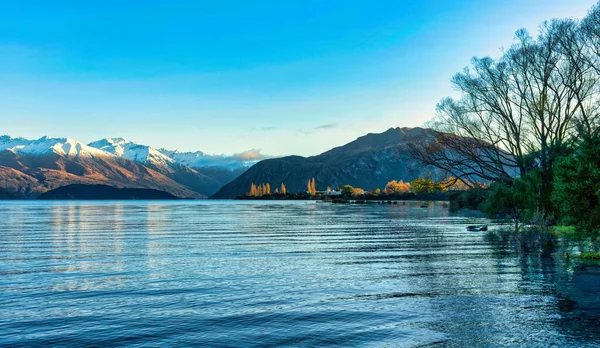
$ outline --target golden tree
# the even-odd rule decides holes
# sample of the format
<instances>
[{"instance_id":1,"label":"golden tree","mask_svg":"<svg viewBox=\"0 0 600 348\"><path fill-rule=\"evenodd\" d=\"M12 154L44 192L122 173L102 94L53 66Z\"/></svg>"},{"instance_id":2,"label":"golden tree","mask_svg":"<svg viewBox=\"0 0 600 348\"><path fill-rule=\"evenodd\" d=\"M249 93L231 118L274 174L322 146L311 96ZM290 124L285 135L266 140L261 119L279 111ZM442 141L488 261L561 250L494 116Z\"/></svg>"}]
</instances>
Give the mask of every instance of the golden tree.
<instances>
[{"instance_id":1,"label":"golden tree","mask_svg":"<svg viewBox=\"0 0 600 348\"><path fill-rule=\"evenodd\" d=\"M312 194L310 195L315 195L316 193L315 183L315 179L314 176L311 180L310 178L308 182L307 189L308 193Z\"/></svg>"},{"instance_id":2,"label":"golden tree","mask_svg":"<svg viewBox=\"0 0 600 348\"><path fill-rule=\"evenodd\" d=\"M407 192L409 192L411 188L411 184L407 182L408 183L404 183L401 179L400 181L393 180L389 182L388 182L385 187L384 189L384 193L388 195L399 194Z\"/></svg>"},{"instance_id":3,"label":"golden tree","mask_svg":"<svg viewBox=\"0 0 600 348\"><path fill-rule=\"evenodd\" d=\"M365 191L361 188L353 188L351 192L351 195L354 196L361 196L365 194Z\"/></svg>"}]
</instances>

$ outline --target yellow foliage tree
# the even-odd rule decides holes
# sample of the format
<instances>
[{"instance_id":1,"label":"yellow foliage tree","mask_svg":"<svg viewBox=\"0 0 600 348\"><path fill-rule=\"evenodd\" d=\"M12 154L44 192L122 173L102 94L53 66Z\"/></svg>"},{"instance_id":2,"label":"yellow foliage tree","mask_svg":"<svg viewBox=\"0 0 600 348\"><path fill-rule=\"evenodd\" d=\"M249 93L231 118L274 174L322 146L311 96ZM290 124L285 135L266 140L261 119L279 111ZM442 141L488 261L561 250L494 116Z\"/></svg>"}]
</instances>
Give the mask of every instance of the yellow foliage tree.
<instances>
[{"instance_id":1,"label":"yellow foliage tree","mask_svg":"<svg viewBox=\"0 0 600 348\"><path fill-rule=\"evenodd\" d=\"M314 195L316 194L315 182L315 178L314 177L311 179L309 179L307 186L307 190L309 194Z\"/></svg>"},{"instance_id":2,"label":"yellow foliage tree","mask_svg":"<svg viewBox=\"0 0 600 348\"><path fill-rule=\"evenodd\" d=\"M253 182L251 185L250 191L247 196L254 197L260 197L271 194L271 188L269 183L256 185ZM285 187L282 183L282 192L285 191Z\"/></svg>"},{"instance_id":3,"label":"yellow foliage tree","mask_svg":"<svg viewBox=\"0 0 600 348\"><path fill-rule=\"evenodd\" d=\"M361 196L365 194L365 191L361 188L353 188L351 192L351 195L354 196Z\"/></svg>"},{"instance_id":4,"label":"yellow foliage tree","mask_svg":"<svg viewBox=\"0 0 600 348\"><path fill-rule=\"evenodd\" d=\"M408 183L404 183L401 179L400 181L393 180L389 182L388 182L385 187L384 189L384 193L388 195L399 194L409 192L411 188L411 184L407 182Z\"/></svg>"}]
</instances>

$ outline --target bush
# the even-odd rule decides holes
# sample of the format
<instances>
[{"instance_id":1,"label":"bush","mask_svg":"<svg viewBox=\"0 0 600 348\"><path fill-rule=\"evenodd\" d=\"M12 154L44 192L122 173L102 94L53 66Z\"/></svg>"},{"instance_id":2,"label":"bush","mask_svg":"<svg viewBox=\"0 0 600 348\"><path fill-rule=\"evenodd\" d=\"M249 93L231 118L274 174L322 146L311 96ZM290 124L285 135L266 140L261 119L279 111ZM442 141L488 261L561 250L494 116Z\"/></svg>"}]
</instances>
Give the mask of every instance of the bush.
<instances>
[{"instance_id":1,"label":"bush","mask_svg":"<svg viewBox=\"0 0 600 348\"><path fill-rule=\"evenodd\" d=\"M392 180L385 185L384 192L387 196L388 195L400 194L408 192L411 190L411 184L409 183L404 183L401 179L400 181Z\"/></svg>"},{"instance_id":2,"label":"bush","mask_svg":"<svg viewBox=\"0 0 600 348\"><path fill-rule=\"evenodd\" d=\"M492 217L508 217L513 220L515 231L518 231L520 222L524 221L528 216L532 216L537 204L535 191L535 187L529 178L518 178L514 179L509 182L496 182L490 186L487 197L481 206L481 210L487 213Z\"/></svg>"},{"instance_id":3,"label":"bush","mask_svg":"<svg viewBox=\"0 0 600 348\"><path fill-rule=\"evenodd\" d=\"M450 193L450 210L455 211L463 209L479 210L481 205L485 200L487 196L487 190L482 188L475 188L464 191Z\"/></svg>"},{"instance_id":4,"label":"bush","mask_svg":"<svg viewBox=\"0 0 600 348\"><path fill-rule=\"evenodd\" d=\"M418 195L426 193L433 193L438 192L443 190L441 184L434 181L434 180L427 178L418 178L413 180L410 184L411 191Z\"/></svg>"}]
</instances>

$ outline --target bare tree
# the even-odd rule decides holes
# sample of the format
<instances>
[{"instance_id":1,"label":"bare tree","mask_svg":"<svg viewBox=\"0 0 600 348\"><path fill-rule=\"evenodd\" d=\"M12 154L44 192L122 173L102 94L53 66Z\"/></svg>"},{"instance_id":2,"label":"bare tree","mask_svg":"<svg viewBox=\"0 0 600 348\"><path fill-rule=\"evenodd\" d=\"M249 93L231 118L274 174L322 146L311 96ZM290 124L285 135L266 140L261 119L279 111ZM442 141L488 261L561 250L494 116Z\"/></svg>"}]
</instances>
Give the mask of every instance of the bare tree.
<instances>
[{"instance_id":1,"label":"bare tree","mask_svg":"<svg viewBox=\"0 0 600 348\"><path fill-rule=\"evenodd\" d=\"M581 32L583 35L585 45L590 51L588 56L590 65L595 69L598 74L600 74L600 25L600 3L593 7L582 21L581 26Z\"/></svg>"},{"instance_id":2,"label":"bare tree","mask_svg":"<svg viewBox=\"0 0 600 348\"><path fill-rule=\"evenodd\" d=\"M600 78L600 3L599 3L591 9L582 21L580 25L579 35L576 42L580 47L573 47L568 45L573 43L566 40L564 46L566 54L574 54L585 63L581 75L586 77L594 83L595 88L591 88L590 93L596 94L586 103L582 105L585 110L579 122L583 127L587 134L592 134L593 130L598 128L600 117L598 116L600 87L598 81Z\"/></svg>"},{"instance_id":3,"label":"bare tree","mask_svg":"<svg viewBox=\"0 0 600 348\"><path fill-rule=\"evenodd\" d=\"M586 18L582 26L574 20L555 20L542 24L538 38L532 37L523 29L516 32L516 42L497 60L490 58L473 59L470 67L454 76L452 83L460 94L459 99L445 98L438 104L437 115L431 126L439 132L434 142L413 146L413 154L423 162L437 167L466 182L478 179L493 181L508 181L516 175L524 176L535 169L540 178L540 207L546 212L551 209L550 198L552 187L552 170L555 160L564 152L577 121L589 124L595 119L598 102L598 68L593 63L598 57L599 49L593 45L600 41L597 8L590 13L594 20ZM584 27L594 28L594 35L585 33Z\"/></svg>"},{"instance_id":4,"label":"bare tree","mask_svg":"<svg viewBox=\"0 0 600 348\"><path fill-rule=\"evenodd\" d=\"M412 148L413 154L423 162L437 167L464 181L477 181L465 179L480 179L492 181L507 180L516 174L525 174L527 167L525 161L526 145L522 136L526 134L524 118L515 102L510 83L511 67L503 60L495 61L490 58L473 58L471 66L453 77L452 82L461 95L460 99L446 98L439 103L437 109L437 118L430 123L431 127L438 131L435 141L422 144L415 144Z\"/></svg>"}]
</instances>

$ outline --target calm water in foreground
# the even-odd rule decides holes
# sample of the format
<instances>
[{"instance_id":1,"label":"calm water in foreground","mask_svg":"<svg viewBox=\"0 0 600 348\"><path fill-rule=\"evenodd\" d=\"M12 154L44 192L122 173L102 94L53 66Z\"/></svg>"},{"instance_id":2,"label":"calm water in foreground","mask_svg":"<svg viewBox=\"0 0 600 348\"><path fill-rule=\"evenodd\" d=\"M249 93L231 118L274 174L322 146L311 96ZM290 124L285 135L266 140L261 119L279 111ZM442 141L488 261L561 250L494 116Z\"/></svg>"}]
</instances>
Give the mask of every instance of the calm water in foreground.
<instances>
[{"instance_id":1,"label":"calm water in foreground","mask_svg":"<svg viewBox=\"0 0 600 348\"><path fill-rule=\"evenodd\" d=\"M489 239L484 232L466 232L465 225L485 220L451 215L442 207L364 206L335 205L310 202L0 202L0 345L44 346L237 346L241 347L298 346L477 346L598 346L600 342L600 272L598 266L570 262L561 257L544 258L534 255L519 255Z\"/></svg>"}]
</instances>

